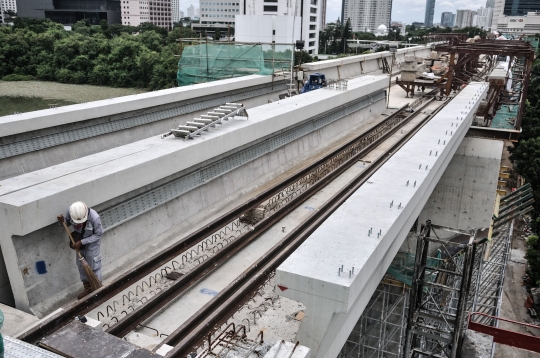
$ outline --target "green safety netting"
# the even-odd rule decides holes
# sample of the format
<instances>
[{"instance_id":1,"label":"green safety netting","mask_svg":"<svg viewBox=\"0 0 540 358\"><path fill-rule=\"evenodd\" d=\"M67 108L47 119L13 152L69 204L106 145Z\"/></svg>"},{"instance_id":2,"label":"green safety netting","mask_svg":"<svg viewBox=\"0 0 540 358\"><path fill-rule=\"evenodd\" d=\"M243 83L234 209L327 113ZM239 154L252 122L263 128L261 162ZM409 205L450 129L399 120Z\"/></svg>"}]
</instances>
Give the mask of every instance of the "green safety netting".
<instances>
[{"instance_id":1,"label":"green safety netting","mask_svg":"<svg viewBox=\"0 0 540 358\"><path fill-rule=\"evenodd\" d=\"M178 86L182 86L218 80L255 74L264 75L270 75L277 72L290 71L293 51L293 45L251 44L217 43L205 43L185 47L178 63L178 71L177 76Z\"/></svg>"},{"instance_id":2,"label":"green safety netting","mask_svg":"<svg viewBox=\"0 0 540 358\"><path fill-rule=\"evenodd\" d=\"M391 264L387 272L391 276L395 279L408 285L412 287L412 280L414 272L415 258L415 254L411 254L406 252L401 252L400 250L397 254ZM430 267L437 268L441 262L441 258L431 258L427 257L427 263ZM432 278L435 279L435 276Z\"/></svg>"}]
</instances>

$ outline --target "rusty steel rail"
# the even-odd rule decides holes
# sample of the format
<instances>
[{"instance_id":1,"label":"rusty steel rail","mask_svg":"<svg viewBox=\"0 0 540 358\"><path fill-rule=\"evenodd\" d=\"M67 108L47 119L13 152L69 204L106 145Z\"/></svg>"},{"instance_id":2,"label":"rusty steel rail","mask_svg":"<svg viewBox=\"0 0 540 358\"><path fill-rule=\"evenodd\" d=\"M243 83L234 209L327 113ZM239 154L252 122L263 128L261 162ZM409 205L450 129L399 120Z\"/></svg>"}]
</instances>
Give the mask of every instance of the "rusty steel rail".
<instances>
[{"instance_id":1,"label":"rusty steel rail","mask_svg":"<svg viewBox=\"0 0 540 358\"><path fill-rule=\"evenodd\" d=\"M374 133L379 133L393 121L403 116L408 105L407 104L384 120L338 148L332 153L324 157L297 173L257 195L207 225L202 227L165 250L149 258L133 269L120 276L114 281L71 305L61 312L20 335L18 338L29 343L36 343L43 337L52 333L71 321L74 317L86 314L116 295L187 250L191 247L237 219L242 215L259 204L268 200L287 187L314 171L320 166L329 161L338 153L345 151L358 145L358 141ZM115 324L106 331L122 338L139 323L145 320L192 285L204 277L215 268L219 266L243 247L253 240L271 225L272 220L265 219L255 227L255 230L236 241L239 245L227 245L210 259L204 261L194 269L175 282L171 287L157 295ZM384 134L375 139L368 147L372 148L378 143L384 140L404 125L418 113L419 109L412 115L407 117ZM333 179L324 178L298 197L299 199L309 197L318 189ZM279 211L284 213L281 217L291 211L295 207L286 205ZM347 168L343 168L335 173L342 173ZM426 107L430 100L421 107Z\"/></svg>"},{"instance_id":2,"label":"rusty steel rail","mask_svg":"<svg viewBox=\"0 0 540 358\"><path fill-rule=\"evenodd\" d=\"M332 170L324 171L325 175L317 178L306 190L294 196L294 199L285 198L286 203L268 217L263 219L255 225L253 230L245 234L225 247L209 259L204 261L179 279L169 288L156 294L143 305L130 312L122 319L108 328L107 332L118 337L124 337L140 323L145 321L170 302L178 297L203 279L210 273L216 270L233 256L255 240L298 206L302 202L320 190L355 163L360 157L368 153L416 116L417 113L404 117L400 122L396 122L390 129L386 128L389 120L382 122L383 126L376 126L357 138L345 148L335 151L329 155L317 161L318 167L308 172L303 171L304 175L299 178L295 183L309 177L321 167L326 168L329 162L336 165ZM374 138L361 149L357 144L367 137ZM391 121L403 113L399 111L390 119ZM377 138L373 137L374 133Z\"/></svg>"},{"instance_id":3,"label":"rusty steel rail","mask_svg":"<svg viewBox=\"0 0 540 358\"><path fill-rule=\"evenodd\" d=\"M184 357L204 340L211 328L224 322L241 306L249 299L251 293L255 292L264 282L269 274L273 271L308 238L311 233L323 222L400 148L432 118L436 112L424 119L413 129L392 146L381 156L371 163L371 165L354 178L347 186L333 196L318 210L293 230L284 238L245 271L203 307L199 310L157 346L155 350L165 344L176 347L167 354L167 358L178 357ZM369 150L363 151L349 160L342 167L341 173L357 161L359 157L363 156L374 148L370 146ZM339 174L328 176L324 181L324 185L336 178ZM418 111L408 117L409 121L419 113ZM377 145L388 138L391 134L382 139Z\"/></svg>"}]
</instances>

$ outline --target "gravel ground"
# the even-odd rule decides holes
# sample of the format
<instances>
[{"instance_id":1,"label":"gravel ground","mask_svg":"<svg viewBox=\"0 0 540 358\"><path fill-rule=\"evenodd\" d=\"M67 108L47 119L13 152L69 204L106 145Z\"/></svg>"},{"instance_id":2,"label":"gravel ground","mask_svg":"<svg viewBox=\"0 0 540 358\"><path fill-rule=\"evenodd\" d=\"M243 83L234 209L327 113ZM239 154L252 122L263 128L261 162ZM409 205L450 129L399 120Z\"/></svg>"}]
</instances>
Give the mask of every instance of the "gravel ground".
<instances>
[{"instance_id":1,"label":"gravel ground","mask_svg":"<svg viewBox=\"0 0 540 358\"><path fill-rule=\"evenodd\" d=\"M118 97L147 92L145 89L123 88L117 88L101 86L66 84L53 82L37 81L0 81L0 96L17 97L25 96L26 97L38 97L48 99L52 99L63 100L77 103L84 102L88 102L105 99L113 97Z\"/></svg>"},{"instance_id":2,"label":"gravel ground","mask_svg":"<svg viewBox=\"0 0 540 358\"><path fill-rule=\"evenodd\" d=\"M538 324L538 321L533 320L528 314L524 305L527 293L522 279L525 274L525 267L523 255L526 248L525 240L514 234L511 253L506 270L506 274L503 291L503 300L501 308L500 317L520 322L532 324ZM496 344L494 358L539 358L539 354L500 344ZM529 335L540 336L540 329L532 329L500 321L500 328L520 332Z\"/></svg>"}]
</instances>

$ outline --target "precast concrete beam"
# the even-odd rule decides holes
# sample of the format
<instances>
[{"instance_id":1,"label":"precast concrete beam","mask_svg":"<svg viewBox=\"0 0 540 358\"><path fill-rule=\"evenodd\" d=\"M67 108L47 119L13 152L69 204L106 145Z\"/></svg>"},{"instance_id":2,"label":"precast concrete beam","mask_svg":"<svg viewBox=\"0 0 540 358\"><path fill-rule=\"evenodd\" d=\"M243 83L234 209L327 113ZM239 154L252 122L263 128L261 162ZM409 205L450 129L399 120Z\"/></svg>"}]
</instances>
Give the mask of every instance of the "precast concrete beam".
<instances>
[{"instance_id":1,"label":"precast concrete beam","mask_svg":"<svg viewBox=\"0 0 540 358\"><path fill-rule=\"evenodd\" d=\"M150 92L66 106L0 117L0 136L2 137L83 121L101 117L111 116L116 114L171 104L177 102L215 94L219 94L229 91L265 84L272 82L271 76L250 75L246 76L217 81Z\"/></svg>"},{"instance_id":2,"label":"precast concrete beam","mask_svg":"<svg viewBox=\"0 0 540 358\"><path fill-rule=\"evenodd\" d=\"M48 256L48 250L54 250L54 244L36 232L55 223L56 215L65 211L70 203L80 200L93 207L140 189L205 162L242 148L246 148L276 134L298 126L332 109L353 103L358 99L386 88L387 80L386 76L366 76L349 82L348 91L319 90L249 109L249 119L233 119L192 140L181 140L171 137L165 139L151 138L16 177L0 181L0 238L0 242L17 308L30 311L29 292L44 283L34 282L26 286L25 278L28 260L24 264L14 243L15 238L22 245L34 246L41 245L43 255ZM57 273L58 290L68 278ZM36 242L23 243L21 236L30 235ZM127 241L131 238L120 238Z\"/></svg>"},{"instance_id":3,"label":"precast concrete beam","mask_svg":"<svg viewBox=\"0 0 540 358\"><path fill-rule=\"evenodd\" d=\"M325 74L327 79L345 79L375 72L381 71L381 65L380 61L385 57L389 62L392 55L388 50L380 52L362 55L351 56L339 59L334 59L303 64L302 69L308 73L320 72ZM429 56L431 50L424 45L420 45L407 48L399 49L396 54L396 59L402 62L405 60L404 56L410 56L425 57Z\"/></svg>"},{"instance_id":4,"label":"precast concrete beam","mask_svg":"<svg viewBox=\"0 0 540 358\"><path fill-rule=\"evenodd\" d=\"M456 96L374 174L339 208L276 270L276 284L281 295L306 304L306 313L297 336L300 343L310 348L315 357L336 357L396 254L409 231L463 139L471 123L475 112L488 87L486 83L471 83ZM337 274L342 266L343 273Z\"/></svg>"},{"instance_id":5,"label":"precast concrete beam","mask_svg":"<svg viewBox=\"0 0 540 358\"><path fill-rule=\"evenodd\" d=\"M10 116L0 118L0 180L6 179L114 148L158 135L189 121L227 102L240 102L251 108L279 99L279 93L286 91L286 79L273 79L269 76L254 76L214 81L211 86L206 83L80 104Z\"/></svg>"}]
</instances>

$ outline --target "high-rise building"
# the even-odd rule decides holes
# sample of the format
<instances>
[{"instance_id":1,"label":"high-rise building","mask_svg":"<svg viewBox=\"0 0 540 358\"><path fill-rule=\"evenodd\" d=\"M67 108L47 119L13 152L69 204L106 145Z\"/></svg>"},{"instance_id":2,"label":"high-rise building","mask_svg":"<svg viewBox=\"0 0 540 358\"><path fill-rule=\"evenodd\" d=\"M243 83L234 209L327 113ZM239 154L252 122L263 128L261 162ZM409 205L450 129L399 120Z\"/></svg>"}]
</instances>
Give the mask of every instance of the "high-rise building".
<instances>
[{"instance_id":1,"label":"high-rise building","mask_svg":"<svg viewBox=\"0 0 540 358\"><path fill-rule=\"evenodd\" d=\"M453 15L455 15L451 12L443 12L441 15L441 26L446 28L447 27L453 27Z\"/></svg>"},{"instance_id":2,"label":"high-rise building","mask_svg":"<svg viewBox=\"0 0 540 358\"><path fill-rule=\"evenodd\" d=\"M69 0L24 0L17 3L17 17L42 18L47 18L64 25L72 25L81 20L87 20L94 25L99 25L101 20L105 20L110 24L118 24L122 23L122 0L79 0L75 1Z\"/></svg>"},{"instance_id":3,"label":"high-rise building","mask_svg":"<svg viewBox=\"0 0 540 358\"><path fill-rule=\"evenodd\" d=\"M429 28L433 27L433 22L435 6L435 0L426 0L426 4L425 15L424 23L426 28Z\"/></svg>"},{"instance_id":4,"label":"high-rise building","mask_svg":"<svg viewBox=\"0 0 540 358\"><path fill-rule=\"evenodd\" d=\"M341 18L344 24L349 19L351 20L352 32L362 32L375 31L381 24L390 27L392 4L392 0L342 0L342 14Z\"/></svg>"},{"instance_id":5,"label":"high-rise building","mask_svg":"<svg viewBox=\"0 0 540 358\"><path fill-rule=\"evenodd\" d=\"M200 16L200 9L198 8L195 9L195 15L194 13L195 18L199 18Z\"/></svg>"},{"instance_id":6,"label":"high-rise building","mask_svg":"<svg viewBox=\"0 0 540 358\"><path fill-rule=\"evenodd\" d=\"M459 28L469 27L472 26L474 15L476 15L476 11L466 10L457 10L455 26Z\"/></svg>"},{"instance_id":7,"label":"high-rise building","mask_svg":"<svg viewBox=\"0 0 540 358\"><path fill-rule=\"evenodd\" d=\"M472 25L481 28L487 29L491 27L491 22L493 14L493 8L487 8L481 7L477 10L477 14L474 16Z\"/></svg>"},{"instance_id":8,"label":"high-rise building","mask_svg":"<svg viewBox=\"0 0 540 358\"><path fill-rule=\"evenodd\" d=\"M494 8L495 6L495 0L487 0L486 3L486 8Z\"/></svg>"},{"instance_id":9,"label":"high-rise building","mask_svg":"<svg viewBox=\"0 0 540 358\"><path fill-rule=\"evenodd\" d=\"M506 0L504 4L504 8L503 13L507 16L522 16L526 15L530 12L536 12L540 11L540 0Z\"/></svg>"},{"instance_id":10,"label":"high-rise building","mask_svg":"<svg viewBox=\"0 0 540 358\"><path fill-rule=\"evenodd\" d=\"M149 22L157 26L168 29L172 29L172 15L171 0L121 0L122 21L122 25L137 26L145 22Z\"/></svg>"},{"instance_id":11,"label":"high-rise building","mask_svg":"<svg viewBox=\"0 0 540 358\"><path fill-rule=\"evenodd\" d=\"M150 0L150 21L151 23L160 27L171 29L172 27L171 0Z\"/></svg>"},{"instance_id":12,"label":"high-rise building","mask_svg":"<svg viewBox=\"0 0 540 358\"><path fill-rule=\"evenodd\" d=\"M311 54L318 54L318 38L321 24L322 8L326 6L326 0L300 0L296 1L284 0L253 0L249 1L243 0L235 0L238 2L228 3L219 3L211 1L200 0L200 24L192 24L192 28L196 31L212 31L216 28L224 29L235 24L235 17L238 15L265 15L286 16L294 16L301 18L301 38L305 43L304 50Z\"/></svg>"},{"instance_id":13,"label":"high-rise building","mask_svg":"<svg viewBox=\"0 0 540 358\"><path fill-rule=\"evenodd\" d=\"M144 22L150 22L150 6L148 0L143 1L135 0L121 0L122 20L122 24L130 26L137 26Z\"/></svg>"},{"instance_id":14,"label":"high-rise building","mask_svg":"<svg viewBox=\"0 0 540 358\"><path fill-rule=\"evenodd\" d=\"M172 22L175 23L179 22L181 17L183 17L179 14L181 13L180 6L180 1L178 0L171 0L171 12Z\"/></svg>"},{"instance_id":15,"label":"high-rise building","mask_svg":"<svg viewBox=\"0 0 540 358\"><path fill-rule=\"evenodd\" d=\"M6 22L5 20L5 16L4 12L7 11L12 11L16 13L17 11L17 4L16 0L0 0L0 23L2 23Z\"/></svg>"},{"instance_id":16,"label":"high-rise building","mask_svg":"<svg viewBox=\"0 0 540 358\"><path fill-rule=\"evenodd\" d=\"M524 19L509 19L508 16L525 16L529 14L533 15L537 12L540 12L540 0L495 0L491 28L495 30L499 28L498 24L500 20L505 24L502 28L506 28L509 21L518 22L522 24L527 21Z\"/></svg>"},{"instance_id":17,"label":"high-rise building","mask_svg":"<svg viewBox=\"0 0 540 358\"><path fill-rule=\"evenodd\" d=\"M193 18L195 17L195 10L193 5L190 5L187 9L187 15L188 17Z\"/></svg>"}]
</instances>

